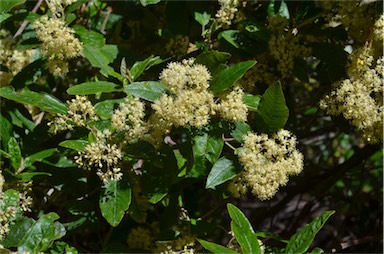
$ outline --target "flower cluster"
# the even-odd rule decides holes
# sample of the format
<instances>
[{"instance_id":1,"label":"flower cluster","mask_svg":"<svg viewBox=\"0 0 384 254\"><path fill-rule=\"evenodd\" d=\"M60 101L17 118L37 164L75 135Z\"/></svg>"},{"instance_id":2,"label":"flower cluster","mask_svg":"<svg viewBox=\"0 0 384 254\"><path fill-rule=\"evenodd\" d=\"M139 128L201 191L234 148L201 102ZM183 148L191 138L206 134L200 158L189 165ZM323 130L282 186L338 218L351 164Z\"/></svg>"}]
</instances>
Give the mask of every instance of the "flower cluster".
<instances>
[{"instance_id":1,"label":"flower cluster","mask_svg":"<svg viewBox=\"0 0 384 254\"><path fill-rule=\"evenodd\" d=\"M186 231L186 230L174 228L181 233L176 239L167 241L156 241L156 236L159 232L159 222L155 222L147 227L140 226L131 230L127 238L127 243L130 249L151 251L155 253L168 254L174 254L179 253L192 254L194 253L195 237Z\"/></svg>"},{"instance_id":2,"label":"flower cluster","mask_svg":"<svg viewBox=\"0 0 384 254\"><path fill-rule=\"evenodd\" d=\"M34 26L36 33L37 37L42 43L40 47L42 53L48 60L48 67L51 73L56 76L60 76L65 75L68 71L68 60L72 59L80 55L82 51L82 43L74 35L74 30L66 26L65 21L58 18L49 18L45 15L38 20L34 21Z\"/></svg>"},{"instance_id":3,"label":"flower cluster","mask_svg":"<svg viewBox=\"0 0 384 254\"><path fill-rule=\"evenodd\" d=\"M64 8L67 6L71 5L71 4L76 2L78 0L48 0L46 1L49 8L52 13L53 14L59 17L64 13Z\"/></svg>"},{"instance_id":4,"label":"flower cluster","mask_svg":"<svg viewBox=\"0 0 384 254\"><path fill-rule=\"evenodd\" d=\"M232 20L235 18L235 14L238 12L238 8L237 7L239 4L238 0L219 0L220 8L217 12L215 16L218 23L225 25L223 26L228 26L232 24Z\"/></svg>"},{"instance_id":5,"label":"flower cluster","mask_svg":"<svg viewBox=\"0 0 384 254\"><path fill-rule=\"evenodd\" d=\"M22 50L16 49L16 41L11 35L8 31L2 29L0 32L0 63L9 70L7 71L0 70L0 84L5 85L17 74L22 70L22 68L29 64L32 60L33 50Z\"/></svg>"},{"instance_id":6,"label":"flower cluster","mask_svg":"<svg viewBox=\"0 0 384 254\"><path fill-rule=\"evenodd\" d=\"M270 138L265 134L258 135L250 132L244 138L244 144L238 151L239 162L243 165L244 169L228 186L229 191L236 197L246 194L248 190L262 201L273 197L280 186L284 186L288 181L289 175L295 175L301 172L303 168L303 156L296 148L296 139L288 130L281 130Z\"/></svg>"},{"instance_id":7,"label":"flower cluster","mask_svg":"<svg viewBox=\"0 0 384 254\"><path fill-rule=\"evenodd\" d=\"M108 130L104 130L103 132L97 131L96 137L95 141L85 146L83 152L81 150L75 158L77 164L81 167L89 170L94 167L98 168L97 169L97 174L104 184L114 180L119 181L122 177L121 169L117 166L119 162L122 158L122 152L120 148L116 144L112 144L108 143L108 140L111 136L111 132Z\"/></svg>"},{"instance_id":8,"label":"flower cluster","mask_svg":"<svg viewBox=\"0 0 384 254\"><path fill-rule=\"evenodd\" d=\"M297 29L288 29L288 20L280 16L276 16L269 19L268 27L272 32L271 36L268 43L270 54L279 62L277 67L283 79L289 78L291 76L294 66L294 62L296 58L301 58L310 55L311 49L301 44L300 43L301 35L297 33Z\"/></svg>"},{"instance_id":9,"label":"flower cluster","mask_svg":"<svg viewBox=\"0 0 384 254\"><path fill-rule=\"evenodd\" d=\"M188 124L193 127L200 128L208 124L210 119L210 115L214 114L214 95L206 89L209 87L209 81L211 77L209 72L205 66L198 64L194 64L194 59L185 60L181 63L175 62L170 63L166 69L160 74L160 78L163 83L167 85L168 89L172 94L165 94L158 100L153 103L152 108L156 111L150 122L155 124L155 126L151 125L149 128L153 129L151 135L157 140L173 126L185 126ZM160 131L157 127L162 128Z\"/></svg>"},{"instance_id":10,"label":"flower cluster","mask_svg":"<svg viewBox=\"0 0 384 254\"><path fill-rule=\"evenodd\" d=\"M90 101L88 100L86 96L82 96L76 95L77 96L68 103L68 110L66 115L62 114L58 114L53 121L47 125L54 125L54 131L55 133L59 131L70 129L71 130L75 127L86 127L89 122L95 121L100 118L95 114L94 107Z\"/></svg>"},{"instance_id":11,"label":"flower cluster","mask_svg":"<svg viewBox=\"0 0 384 254\"><path fill-rule=\"evenodd\" d=\"M131 143L136 141L144 135L145 131L144 121L143 119L145 115L144 110L144 103L141 102L139 98L131 96L127 96L124 102L119 104L119 108L115 110L112 116L111 121L112 126L116 131L120 131L124 132L124 137L127 142Z\"/></svg>"},{"instance_id":12,"label":"flower cluster","mask_svg":"<svg viewBox=\"0 0 384 254\"><path fill-rule=\"evenodd\" d=\"M189 36L177 35L175 37L170 39L168 43L166 44L165 48L166 50L170 55L179 59L185 55L186 54L187 54L189 46Z\"/></svg>"},{"instance_id":13,"label":"flower cluster","mask_svg":"<svg viewBox=\"0 0 384 254\"><path fill-rule=\"evenodd\" d=\"M32 181L26 182L25 183L15 182L15 186L6 185L3 175L0 169L0 241L9 233L10 227L20 215L22 212L31 211L30 207L32 206L32 198L28 195L31 191ZM10 189L18 194L19 198L16 201L12 196L12 201L8 200L6 196L5 189ZM7 194L13 195L12 192Z\"/></svg>"},{"instance_id":14,"label":"flower cluster","mask_svg":"<svg viewBox=\"0 0 384 254\"><path fill-rule=\"evenodd\" d=\"M324 109L331 115L338 115L342 114L346 119L350 120L353 125L362 132L363 137L370 143L376 143L382 140L383 132L382 126L383 124L383 99L382 95L383 87L383 66L384 62L383 57L379 58L374 64L372 55L367 55L367 51L363 50L362 54L357 54L357 61L353 61L357 64L351 66L350 72L350 78L344 80L340 83L335 84L336 88L330 94L325 96L320 102L320 107Z\"/></svg>"},{"instance_id":15,"label":"flower cluster","mask_svg":"<svg viewBox=\"0 0 384 254\"><path fill-rule=\"evenodd\" d=\"M341 24L348 30L348 34L356 41L360 43L364 42L370 30L375 14L375 9L372 5L372 3L363 3L363 1L320 1L322 7L328 12L326 16L327 20L334 26Z\"/></svg>"},{"instance_id":16,"label":"flower cluster","mask_svg":"<svg viewBox=\"0 0 384 254\"><path fill-rule=\"evenodd\" d=\"M242 89L238 86L237 85L231 92L224 96L224 97L218 105L217 103L216 109L217 111L223 119L234 122L241 121L246 121L247 119L248 109L246 105L244 104L243 99L244 93Z\"/></svg>"}]
</instances>

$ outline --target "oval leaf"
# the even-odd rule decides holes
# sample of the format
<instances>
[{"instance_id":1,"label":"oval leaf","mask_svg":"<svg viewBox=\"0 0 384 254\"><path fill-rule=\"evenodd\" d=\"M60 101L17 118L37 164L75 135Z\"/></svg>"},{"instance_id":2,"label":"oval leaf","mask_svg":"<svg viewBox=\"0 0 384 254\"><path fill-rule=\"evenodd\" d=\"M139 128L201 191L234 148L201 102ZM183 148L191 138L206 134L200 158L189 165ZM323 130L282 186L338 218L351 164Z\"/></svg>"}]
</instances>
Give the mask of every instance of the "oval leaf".
<instances>
[{"instance_id":1,"label":"oval leaf","mask_svg":"<svg viewBox=\"0 0 384 254\"><path fill-rule=\"evenodd\" d=\"M85 146L89 143L88 141L84 140L66 140L60 143L59 142L59 147L60 146L72 149L78 151L83 151Z\"/></svg>"},{"instance_id":2,"label":"oval leaf","mask_svg":"<svg viewBox=\"0 0 384 254\"><path fill-rule=\"evenodd\" d=\"M224 157L222 157L214 164L208 176L206 184L206 189L215 189L216 186L221 184L235 177L237 173L235 169L234 163L230 160Z\"/></svg>"},{"instance_id":3,"label":"oval leaf","mask_svg":"<svg viewBox=\"0 0 384 254\"><path fill-rule=\"evenodd\" d=\"M165 92L166 88L166 86L160 82L152 81L145 81L143 82L135 82L130 84L124 89L126 93L147 100L151 102L153 102L161 97L161 95Z\"/></svg>"},{"instance_id":4,"label":"oval leaf","mask_svg":"<svg viewBox=\"0 0 384 254\"><path fill-rule=\"evenodd\" d=\"M119 181L111 181L106 187L101 195L99 202L100 209L103 216L111 226L116 227L124 217L125 211L127 211L130 205L131 201L131 188L127 185Z\"/></svg>"},{"instance_id":5,"label":"oval leaf","mask_svg":"<svg viewBox=\"0 0 384 254\"><path fill-rule=\"evenodd\" d=\"M226 90L231 87L234 83L242 77L246 72L248 70L256 64L256 61L252 60L248 60L250 61L241 62L234 65L222 71L217 80L213 81L212 83L211 89L214 93L216 95Z\"/></svg>"},{"instance_id":6,"label":"oval leaf","mask_svg":"<svg viewBox=\"0 0 384 254\"><path fill-rule=\"evenodd\" d=\"M17 141L14 137L11 137L8 142L8 153L10 156L11 164L13 168L17 171L21 166L22 162L22 158L21 151L19 145Z\"/></svg>"},{"instance_id":7,"label":"oval leaf","mask_svg":"<svg viewBox=\"0 0 384 254\"><path fill-rule=\"evenodd\" d=\"M50 148L52 149L47 149L31 155L25 158L24 163L25 167L27 167L33 164L34 162L39 161L39 162L48 157L49 157L54 154L57 150L56 148Z\"/></svg>"},{"instance_id":8,"label":"oval leaf","mask_svg":"<svg viewBox=\"0 0 384 254\"><path fill-rule=\"evenodd\" d=\"M117 84L110 82L102 81L98 81L96 82L88 82L77 85L75 85L67 89L67 93L73 95L83 95L94 94L102 92L110 92L121 91L121 89L119 89Z\"/></svg>"},{"instance_id":9,"label":"oval leaf","mask_svg":"<svg viewBox=\"0 0 384 254\"><path fill-rule=\"evenodd\" d=\"M335 213L335 211L325 211L325 212L321 214L318 218L316 218L310 223L306 225L292 236L289 240L289 241L285 250L285 253L304 253L308 250L312 243L316 235L324 225L331 215Z\"/></svg>"},{"instance_id":10,"label":"oval leaf","mask_svg":"<svg viewBox=\"0 0 384 254\"><path fill-rule=\"evenodd\" d=\"M8 86L0 89L0 97L1 97L21 103L35 106L46 112L66 114L67 110L66 105L53 96L52 95L40 92L40 93L35 92L25 89L16 92L12 86Z\"/></svg>"},{"instance_id":11,"label":"oval leaf","mask_svg":"<svg viewBox=\"0 0 384 254\"><path fill-rule=\"evenodd\" d=\"M106 100L95 104L94 107L95 113L101 117L103 119L111 119L111 118L113 114L115 104L119 103L124 102L124 99L115 99L111 100Z\"/></svg>"},{"instance_id":12,"label":"oval leaf","mask_svg":"<svg viewBox=\"0 0 384 254\"><path fill-rule=\"evenodd\" d=\"M255 120L256 126L259 131L267 133L271 133L275 132L284 127L289 115L289 111L287 106L282 88L280 82L276 82L267 89L263 95L258 108L257 115Z\"/></svg>"},{"instance_id":13,"label":"oval leaf","mask_svg":"<svg viewBox=\"0 0 384 254\"><path fill-rule=\"evenodd\" d=\"M221 254L225 253L226 254L237 254L237 252L233 250L218 244L206 241L201 239L197 239L200 244L206 249L213 253Z\"/></svg>"}]
</instances>

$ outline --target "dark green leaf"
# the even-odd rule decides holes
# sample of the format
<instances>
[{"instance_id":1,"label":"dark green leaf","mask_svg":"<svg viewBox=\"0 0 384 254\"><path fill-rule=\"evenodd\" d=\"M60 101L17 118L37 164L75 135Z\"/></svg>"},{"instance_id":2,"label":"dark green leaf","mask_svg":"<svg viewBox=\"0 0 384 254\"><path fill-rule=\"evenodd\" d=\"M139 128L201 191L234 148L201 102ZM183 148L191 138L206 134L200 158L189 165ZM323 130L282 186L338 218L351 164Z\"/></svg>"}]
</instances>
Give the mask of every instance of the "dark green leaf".
<instances>
[{"instance_id":1,"label":"dark green leaf","mask_svg":"<svg viewBox=\"0 0 384 254\"><path fill-rule=\"evenodd\" d=\"M274 0L270 0L270 2L268 6L267 11L269 17L274 17L278 15L288 19L290 18L290 16L287 4L286 3L284 0L279 1L280 5L279 4L279 9L277 10L276 1ZM276 13L276 9L277 11Z\"/></svg>"},{"instance_id":2,"label":"dark green leaf","mask_svg":"<svg viewBox=\"0 0 384 254\"><path fill-rule=\"evenodd\" d=\"M335 213L335 211L325 211L325 212L320 215L320 216L316 218L310 223L306 225L297 232L290 238L286 248L285 249L285 253L306 253L309 248L311 245L316 235L324 225L331 215Z\"/></svg>"},{"instance_id":3,"label":"dark green leaf","mask_svg":"<svg viewBox=\"0 0 384 254\"><path fill-rule=\"evenodd\" d=\"M233 250L218 244L206 241L201 239L197 239L200 244L207 250L208 250L213 253L218 254L238 254L237 252Z\"/></svg>"},{"instance_id":4,"label":"dark green leaf","mask_svg":"<svg viewBox=\"0 0 384 254\"><path fill-rule=\"evenodd\" d=\"M252 60L249 61L241 62L234 65L222 71L217 80L212 84L211 89L214 93L214 94L218 94L228 89L229 88L246 73L246 71L252 67L256 64L256 61Z\"/></svg>"},{"instance_id":5,"label":"dark green leaf","mask_svg":"<svg viewBox=\"0 0 384 254\"><path fill-rule=\"evenodd\" d=\"M259 95L245 94L244 93L243 100L243 101L247 106L250 111L257 111L261 98Z\"/></svg>"},{"instance_id":6,"label":"dark green leaf","mask_svg":"<svg viewBox=\"0 0 384 254\"><path fill-rule=\"evenodd\" d=\"M196 135L193 139L193 143L192 147L193 153L194 163L192 168L190 172L188 173L193 177L198 177L203 176L207 174L206 159L207 148L208 138L208 134L204 133L203 135Z\"/></svg>"},{"instance_id":7,"label":"dark green leaf","mask_svg":"<svg viewBox=\"0 0 384 254\"><path fill-rule=\"evenodd\" d=\"M125 101L123 100L125 99L114 99L112 100L106 100L98 103L94 105L94 109L96 114L98 115L103 119L111 119L114 110L115 104L117 104Z\"/></svg>"},{"instance_id":8,"label":"dark green leaf","mask_svg":"<svg viewBox=\"0 0 384 254\"><path fill-rule=\"evenodd\" d=\"M132 76L132 80L136 80L143 72L155 64L157 64L163 61L159 58L161 57L155 57L151 56L146 59L142 61L135 62L132 67L131 66L130 72Z\"/></svg>"},{"instance_id":9,"label":"dark green leaf","mask_svg":"<svg viewBox=\"0 0 384 254\"><path fill-rule=\"evenodd\" d=\"M73 95L83 95L94 94L103 92L105 93L112 92L121 91L117 84L111 82L101 81L98 81L94 82L88 82L72 86L71 87L67 89L67 93Z\"/></svg>"},{"instance_id":10,"label":"dark green leaf","mask_svg":"<svg viewBox=\"0 0 384 254\"><path fill-rule=\"evenodd\" d=\"M65 114L67 113L67 109L65 104L60 101L56 98L49 94L44 93L40 92L40 93L35 92L25 89L16 92L12 87L8 86L6 87L0 88L0 97L1 97L21 103L25 104L29 104L37 107L47 112Z\"/></svg>"},{"instance_id":11,"label":"dark green leaf","mask_svg":"<svg viewBox=\"0 0 384 254\"><path fill-rule=\"evenodd\" d=\"M0 135L3 147L2 145L2 147L7 150L8 148L8 142L12 135L13 131L13 127L11 123L1 114L0 115Z\"/></svg>"},{"instance_id":12,"label":"dark green leaf","mask_svg":"<svg viewBox=\"0 0 384 254\"><path fill-rule=\"evenodd\" d=\"M236 124L236 128L230 133L233 138L235 138L235 140L241 143L243 143L243 136L249 134L247 133L251 131L251 128L247 123L243 122L237 122Z\"/></svg>"},{"instance_id":13,"label":"dark green leaf","mask_svg":"<svg viewBox=\"0 0 384 254\"><path fill-rule=\"evenodd\" d=\"M12 16L12 14L8 14L8 13L1 14L1 10L0 12L0 24L4 21L6 20Z\"/></svg>"},{"instance_id":14,"label":"dark green leaf","mask_svg":"<svg viewBox=\"0 0 384 254\"><path fill-rule=\"evenodd\" d=\"M52 163L46 160L43 161L43 163L56 167L61 168L76 167L76 165L73 161L69 159L65 156L61 156L58 161L54 163Z\"/></svg>"},{"instance_id":15,"label":"dark green leaf","mask_svg":"<svg viewBox=\"0 0 384 254\"><path fill-rule=\"evenodd\" d=\"M232 220L231 225L232 230L236 238L242 249L242 253L261 253L260 247L255 233L250 223L246 217L242 212L242 211L235 206L229 203L227 207L229 214Z\"/></svg>"},{"instance_id":16,"label":"dark green leaf","mask_svg":"<svg viewBox=\"0 0 384 254\"><path fill-rule=\"evenodd\" d=\"M131 84L130 84L124 89L126 93L153 102L156 100L160 99L160 98L165 91L166 90L166 86L160 82L152 81L144 81L142 82L135 82Z\"/></svg>"},{"instance_id":17,"label":"dark green leaf","mask_svg":"<svg viewBox=\"0 0 384 254\"><path fill-rule=\"evenodd\" d=\"M33 164L33 163L37 161L40 162L44 159L49 157L53 155L57 150L56 148L50 148L52 149L47 149L31 155L25 158L24 162L24 166L27 167L28 167Z\"/></svg>"},{"instance_id":18,"label":"dark green leaf","mask_svg":"<svg viewBox=\"0 0 384 254\"><path fill-rule=\"evenodd\" d=\"M60 143L59 142L59 147L60 146L72 149L78 151L83 151L85 146L88 145L89 142L85 140L66 140Z\"/></svg>"},{"instance_id":19,"label":"dark green leaf","mask_svg":"<svg viewBox=\"0 0 384 254\"><path fill-rule=\"evenodd\" d=\"M116 227L124 217L125 211L127 211L130 205L131 201L131 188L127 185L120 181L110 181L106 186L101 195L99 202L100 209L103 216L111 226Z\"/></svg>"},{"instance_id":20,"label":"dark green leaf","mask_svg":"<svg viewBox=\"0 0 384 254\"><path fill-rule=\"evenodd\" d=\"M50 253L53 254L63 254L61 253L70 254L77 254L78 252L75 248L71 246L64 242L60 241L56 241L50 250Z\"/></svg>"},{"instance_id":21,"label":"dark green leaf","mask_svg":"<svg viewBox=\"0 0 384 254\"><path fill-rule=\"evenodd\" d=\"M1 0L0 3L0 14L3 14L7 12L13 8L14 7L25 2L27 0Z\"/></svg>"},{"instance_id":22,"label":"dark green leaf","mask_svg":"<svg viewBox=\"0 0 384 254\"><path fill-rule=\"evenodd\" d=\"M195 62L206 66L210 71L213 77L214 77L223 70L227 68L227 67L224 63L229 59L231 55L230 54L226 52L212 51L207 51L202 53L196 58Z\"/></svg>"},{"instance_id":23,"label":"dark green leaf","mask_svg":"<svg viewBox=\"0 0 384 254\"><path fill-rule=\"evenodd\" d=\"M204 27L205 26L209 23L210 19L210 14L209 14L205 12L204 13L194 12L194 17L196 21Z\"/></svg>"},{"instance_id":24,"label":"dark green leaf","mask_svg":"<svg viewBox=\"0 0 384 254\"><path fill-rule=\"evenodd\" d=\"M140 0L140 2L142 5L142 6L146 7L145 6L159 3L161 0Z\"/></svg>"},{"instance_id":25,"label":"dark green leaf","mask_svg":"<svg viewBox=\"0 0 384 254\"><path fill-rule=\"evenodd\" d=\"M256 126L260 132L271 133L275 132L284 127L289 115L289 111L287 106L282 88L280 82L276 82L267 89L263 95L261 100L259 104L258 113L255 120Z\"/></svg>"},{"instance_id":26,"label":"dark green leaf","mask_svg":"<svg viewBox=\"0 0 384 254\"><path fill-rule=\"evenodd\" d=\"M23 114L19 109L14 109L14 110L9 112L9 113L13 118L17 118L17 119L21 124L22 125L18 127L23 127L23 125L30 131L31 131L36 127L35 123L25 116ZM26 111L25 114L28 114Z\"/></svg>"},{"instance_id":27,"label":"dark green leaf","mask_svg":"<svg viewBox=\"0 0 384 254\"><path fill-rule=\"evenodd\" d=\"M18 252L28 252L32 253L43 252L48 249L52 245L53 241L59 239L65 235L66 233L64 226L58 222L53 222L60 217L55 213L52 212L41 216L38 221L35 221L31 227L27 230L18 245Z\"/></svg>"},{"instance_id":28,"label":"dark green leaf","mask_svg":"<svg viewBox=\"0 0 384 254\"><path fill-rule=\"evenodd\" d=\"M32 180L33 177L38 176L52 176L52 174L45 172L22 172L24 173L15 174L14 176L19 179L23 181L28 181Z\"/></svg>"},{"instance_id":29,"label":"dark green leaf","mask_svg":"<svg viewBox=\"0 0 384 254\"><path fill-rule=\"evenodd\" d=\"M224 157L222 157L214 164L208 176L206 184L206 189L215 189L216 186L221 184L235 177L237 173L236 170L234 163L230 160Z\"/></svg>"},{"instance_id":30,"label":"dark green leaf","mask_svg":"<svg viewBox=\"0 0 384 254\"><path fill-rule=\"evenodd\" d=\"M12 189L8 189L2 193L2 197L0 201L0 211L4 211L9 207L19 207L20 197L19 192L16 192L18 191Z\"/></svg>"},{"instance_id":31,"label":"dark green leaf","mask_svg":"<svg viewBox=\"0 0 384 254\"><path fill-rule=\"evenodd\" d=\"M222 138L221 137L209 135L208 137L207 144L206 159L213 164L217 161L220 156L221 153L224 145L224 142Z\"/></svg>"},{"instance_id":32,"label":"dark green leaf","mask_svg":"<svg viewBox=\"0 0 384 254\"><path fill-rule=\"evenodd\" d=\"M11 157L10 158L12 167L17 171L21 166L22 162L22 158L21 151L19 145L17 141L14 137L11 137L8 142L8 153Z\"/></svg>"},{"instance_id":33,"label":"dark green leaf","mask_svg":"<svg viewBox=\"0 0 384 254\"><path fill-rule=\"evenodd\" d=\"M255 31L252 33L246 33L241 31L235 30L226 30L220 33L218 36L219 39L223 39L228 43L234 47L235 49L240 50L239 53L253 54L262 53L265 49L266 45L265 42L267 35L268 35L264 29L259 31Z\"/></svg>"},{"instance_id":34,"label":"dark green leaf","mask_svg":"<svg viewBox=\"0 0 384 254\"><path fill-rule=\"evenodd\" d=\"M284 0L282 0L280 4L280 7L278 11L278 15L279 15L286 18L286 19L290 19L290 16L287 4L286 3Z\"/></svg>"}]
</instances>

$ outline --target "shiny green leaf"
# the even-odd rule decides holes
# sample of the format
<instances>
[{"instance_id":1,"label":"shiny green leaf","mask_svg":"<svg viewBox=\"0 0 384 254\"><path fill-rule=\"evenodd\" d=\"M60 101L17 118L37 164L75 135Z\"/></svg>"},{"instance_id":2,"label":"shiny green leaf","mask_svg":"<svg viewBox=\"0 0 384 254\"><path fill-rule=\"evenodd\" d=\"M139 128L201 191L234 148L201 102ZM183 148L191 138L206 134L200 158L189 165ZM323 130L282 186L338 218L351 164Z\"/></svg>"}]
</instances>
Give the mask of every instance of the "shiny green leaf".
<instances>
[{"instance_id":1,"label":"shiny green leaf","mask_svg":"<svg viewBox=\"0 0 384 254\"><path fill-rule=\"evenodd\" d=\"M67 89L67 93L73 95L83 95L94 94L103 92L105 93L112 92L121 91L121 90L117 84L111 82L101 81L97 81L95 82L88 82L72 86L71 87Z\"/></svg>"},{"instance_id":2,"label":"shiny green leaf","mask_svg":"<svg viewBox=\"0 0 384 254\"><path fill-rule=\"evenodd\" d=\"M89 142L85 140L66 140L59 143L59 146L65 147L71 149L78 151L83 151L85 146L88 145Z\"/></svg>"},{"instance_id":3,"label":"shiny green leaf","mask_svg":"<svg viewBox=\"0 0 384 254\"><path fill-rule=\"evenodd\" d=\"M22 158L21 151L19 145L17 141L14 137L11 137L8 142L8 153L10 156L11 164L14 170L16 171L21 167L22 163Z\"/></svg>"},{"instance_id":4,"label":"shiny green leaf","mask_svg":"<svg viewBox=\"0 0 384 254\"><path fill-rule=\"evenodd\" d=\"M3 14L9 11L14 7L25 2L27 0L1 0L0 3L0 14Z\"/></svg>"},{"instance_id":5,"label":"shiny green leaf","mask_svg":"<svg viewBox=\"0 0 384 254\"><path fill-rule=\"evenodd\" d=\"M141 82L135 82L125 87L124 89L126 93L149 101L152 102L159 99L166 90L166 86L160 82L152 81L145 81Z\"/></svg>"},{"instance_id":6,"label":"shiny green leaf","mask_svg":"<svg viewBox=\"0 0 384 254\"><path fill-rule=\"evenodd\" d=\"M234 163L230 160L224 157L222 157L214 164L207 178L206 187L204 188L209 189L215 189L215 187L235 177L237 173L236 170Z\"/></svg>"},{"instance_id":7,"label":"shiny green leaf","mask_svg":"<svg viewBox=\"0 0 384 254\"><path fill-rule=\"evenodd\" d=\"M201 239L197 239L198 242L207 250L215 254L237 254L237 252L233 250L218 244L206 241Z\"/></svg>"},{"instance_id":8,"label":"shiny green leaf","mask_svg":"<svg viewBox=\"0 0 384 254\"><path fill-rule=\"evenodd\" d=\"M115 107L115 103L116 104L123 102L124 102L124 99L115 99L111 100L107 100L96 103L94 106L95 113L101 117L103 119L111 119Z\"/></svg>"},{"instance_id":9,"label":"shiny green leaf","mask_svg":"<svg viewBox=\"0 0 384 254\"><path fill-rule=\"evenodd\" d=\"M50 148L52 149L47 149L34 154L30 155L29 156L25 158L24 162L24 166L27 167L31 166L33 163L37 161L40 162L44 159L49 157L53 155L57 150L56 148Z\"/></svg>"}]
</instances>

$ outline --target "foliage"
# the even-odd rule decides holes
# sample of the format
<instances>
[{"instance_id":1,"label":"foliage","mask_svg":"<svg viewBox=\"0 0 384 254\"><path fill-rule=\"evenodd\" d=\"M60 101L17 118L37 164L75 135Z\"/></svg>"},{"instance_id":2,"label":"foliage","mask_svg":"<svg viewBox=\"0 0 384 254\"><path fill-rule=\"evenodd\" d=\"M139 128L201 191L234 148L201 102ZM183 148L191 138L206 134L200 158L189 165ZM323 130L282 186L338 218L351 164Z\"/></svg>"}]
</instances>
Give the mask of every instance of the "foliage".
<instances>
[{"instance_id":1,"label":"foliage","mask_svg":"<svg viewBox=\"0 0 384 254\"><path fill-rule=\"evenodd\" d=\"M44 1L0 0L0 105L0 248L1 252L58 253L97 252L115 253L144 252L167 253L189 253L209 251L213 253L318 253L335 251L352 252L382 252L382 195L383 29L384 25L383 4L379 1L240 1L236 0L202 1L172 1L150 0L118 1L86 0L48 0Z\"/></svg>"}]
</instances>

